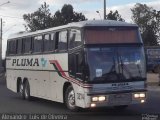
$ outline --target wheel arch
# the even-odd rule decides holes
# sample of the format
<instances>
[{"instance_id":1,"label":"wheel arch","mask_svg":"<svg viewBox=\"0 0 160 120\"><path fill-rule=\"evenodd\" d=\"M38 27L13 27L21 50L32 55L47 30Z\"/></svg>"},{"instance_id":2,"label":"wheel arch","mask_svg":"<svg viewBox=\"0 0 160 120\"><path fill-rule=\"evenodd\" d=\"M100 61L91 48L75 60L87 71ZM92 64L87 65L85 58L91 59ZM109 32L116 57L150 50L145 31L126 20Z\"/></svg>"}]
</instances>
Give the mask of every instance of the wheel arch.
<instances>
[{"instance_id":1,"label":"wheel arch","mask_svg":"<svg viewBox=\"0 0 160 120\"><path fill-rule=\"evenodd\" d=\"M28 78L25 77L23 80L23 83L24 85L27 80L29 83Z\"/></svg>"},{"instance_id":2,"label":"wheel arch","mask_svg":"<svg viewBox=\"0 0 160 120\"><path fill-rule=\"evenodd\" d=\"M63 103L65 103L65 92L69 86L71 86L73 85L69 82L65 82L63 86Z\"/></svg>"}]
</instances>

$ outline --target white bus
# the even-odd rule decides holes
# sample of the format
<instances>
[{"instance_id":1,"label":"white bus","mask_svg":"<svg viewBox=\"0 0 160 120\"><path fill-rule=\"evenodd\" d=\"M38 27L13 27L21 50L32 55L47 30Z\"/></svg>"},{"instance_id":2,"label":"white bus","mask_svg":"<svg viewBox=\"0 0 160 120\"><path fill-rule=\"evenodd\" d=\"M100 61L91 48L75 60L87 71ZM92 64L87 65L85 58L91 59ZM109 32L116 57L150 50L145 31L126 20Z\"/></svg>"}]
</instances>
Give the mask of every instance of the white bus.
<instances>
[{"instance_id":1,"label":"white bus","mask_svg":"<svg viewBox=\"0 0 160 120\"><path fill-rule=\"evenodd\" d=\"M87 108L111 106L116 106L119 108L124 108L131 104L140 104L146 102L146 73L144 49L142 40L137 25L123 22L111 21L106 20L104 21L98 21L94 20L92 21L87 21L79 22L44 30L34 32L20 33L10 36L8 40L6 60L7 88L20 94L23 99L29 100L31 96L45 99L58 102L65 103L70 110L75 111L79 108Z\"/></svg>"}]
</instances>

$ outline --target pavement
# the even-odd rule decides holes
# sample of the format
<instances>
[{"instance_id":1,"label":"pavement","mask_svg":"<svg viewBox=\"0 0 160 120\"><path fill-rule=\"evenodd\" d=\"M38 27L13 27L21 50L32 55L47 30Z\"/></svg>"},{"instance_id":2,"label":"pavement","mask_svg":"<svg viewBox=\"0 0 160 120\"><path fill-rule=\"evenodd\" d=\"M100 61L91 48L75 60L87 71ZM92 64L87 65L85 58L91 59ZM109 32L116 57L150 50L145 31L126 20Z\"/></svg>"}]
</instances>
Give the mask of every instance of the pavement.
<instances>
[{"instance_id":1,"label":"pavement","mask_svg":"<svg viewBox=\"0 0 160 120\"><path fill-rule=\"evenodd\" d=\"M160 85L160 81L159 74L155 73L147 73L147 82L149 86L159 86Z\"/></svg>"}]
</instances>

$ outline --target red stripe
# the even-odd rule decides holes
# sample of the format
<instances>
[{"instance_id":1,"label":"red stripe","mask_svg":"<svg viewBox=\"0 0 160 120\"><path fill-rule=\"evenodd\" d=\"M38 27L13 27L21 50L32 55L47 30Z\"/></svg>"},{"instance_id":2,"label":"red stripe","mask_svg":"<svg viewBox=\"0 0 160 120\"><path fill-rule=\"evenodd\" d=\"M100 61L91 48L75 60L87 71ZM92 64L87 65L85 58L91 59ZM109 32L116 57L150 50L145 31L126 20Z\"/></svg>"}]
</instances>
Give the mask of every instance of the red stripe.
<instances>
[{"instance_id":1,"label":"red stripe","mask_svg":"<svg viewBox=\"0 0 160 120\"><path fill-rule=\"evenodd\" d=\"M62 76L63 77L69 81L73 82L74 83L79 85L80 87L80 85L85 88L90 88L93 86L89 84L87 84L79 83L81 82L73 78L67 76L64 71L60 65L57 60L51 60L49 61L51 64L55 64L58 69L60 72Z\"/></svg>"}]
</instances>

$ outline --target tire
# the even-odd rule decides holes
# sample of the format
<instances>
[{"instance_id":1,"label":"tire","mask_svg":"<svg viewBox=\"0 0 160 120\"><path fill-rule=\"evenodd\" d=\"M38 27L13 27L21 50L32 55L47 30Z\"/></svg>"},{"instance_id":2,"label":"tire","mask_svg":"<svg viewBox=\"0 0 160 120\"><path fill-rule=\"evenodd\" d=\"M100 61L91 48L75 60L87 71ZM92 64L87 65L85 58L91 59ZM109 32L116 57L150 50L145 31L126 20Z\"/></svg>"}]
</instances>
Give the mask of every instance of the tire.
<instances>
[{"instance_id":1,"label":"tire","mask_svg":"<svg viewBox=\"0 0 160 120\"><path fill-rule=\"evenodd\" d=\"M70 110L74 112L78 111L78 108L75 104L75 94L72 86L69 86L66 91L65 94L65 101L66 107Z\"/></svg>"},{"instance_id":2,"label":"tire","mask_svg":"<svg viewBox=\"0 0 160 120\"><path fill-rule=\"evenodd\" d=\"M24 97L26 100L30 100L31 99L30 92L30 86L28 81L27 80L24 84Z\"/></svg>"},{"instance_id":3,"label":"tire","mask_svg":"<svg viewBox=\"0 0 160 120\"><path fill-rule=\"evenodd\" d=\"M126 109L128 106L129 105L121 105L119 106L114 106L115 109L122 110Z\"/></svg>"},{"instance_id":4,"label":"tire","mask_svg":"<svg viewBox=\"0 0 160 120\"><path fill-rule=\"evenodd\" d=\"M20 81L19 88L19 92L22 99L25 99L24 90L24 85L22 81Z\"/></svg>"}]
</instances>

